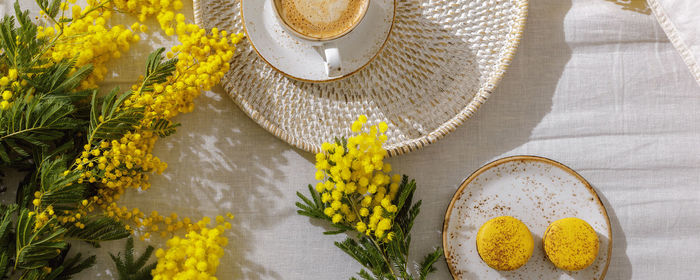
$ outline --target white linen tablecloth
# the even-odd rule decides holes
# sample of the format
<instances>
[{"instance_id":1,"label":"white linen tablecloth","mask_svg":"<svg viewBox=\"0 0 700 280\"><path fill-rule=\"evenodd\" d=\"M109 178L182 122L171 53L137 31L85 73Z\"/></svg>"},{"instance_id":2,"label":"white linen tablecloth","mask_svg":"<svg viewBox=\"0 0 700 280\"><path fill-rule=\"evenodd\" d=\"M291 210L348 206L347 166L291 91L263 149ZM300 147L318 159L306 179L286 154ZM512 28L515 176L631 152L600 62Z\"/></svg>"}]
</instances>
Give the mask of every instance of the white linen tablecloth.
<instances>
[{"instance_id":1,"label":"white linen tablecloth","mask_svg":"<svg viewBox=\"0 0 700 280\"><path fill-rule=\"evenodd\" d=\"M441 141L416 152L390 159L395 171L408 174L418 181L417 199L423 199L423 207L413 231L412 256L417 261L432 248L441 245L441 231L445 210L454 192L465 177L485 163L504 156L526 154L548 157L561 162L581 173L597 190L607 208L613 227L614 248L607 279L698 279L700 272L700 156L700 88L653 15L641 9L629 9L629 5L645 6L640 0L532 0L526 29L518 52L497 90L472 119ZM236 217L229 244L218 273L219 279L273 279L312 280L347 279L360 270L360 266L333 245L342 236L323 236L325 226L295 214L296 191L305 191L307 184L314 182L313 155L293 148L259 127L242 113L219 87L199 97L195 112L177 118L183 124L177 134L159 142L155 153L170 165L163 176L153 176L153 187L145 193L129 193L122 200L125 205L165 213L173 211L198 217L232 211ZM126 86L140 73L147 53L163 42L152 34L128 56L114 64L120 75L108 79L111 83ZM91 252L98 255L98 265L81 275L78 279L115 279L114 269L107 253L122 249L123 242L113 242ZM446 263L441 260L430 279L451 279ZM7 13L12 10L10 0L0 0L0 11ZM155 239L153 245L163 245L162 240Z\"/></svg>"}]
</instances>

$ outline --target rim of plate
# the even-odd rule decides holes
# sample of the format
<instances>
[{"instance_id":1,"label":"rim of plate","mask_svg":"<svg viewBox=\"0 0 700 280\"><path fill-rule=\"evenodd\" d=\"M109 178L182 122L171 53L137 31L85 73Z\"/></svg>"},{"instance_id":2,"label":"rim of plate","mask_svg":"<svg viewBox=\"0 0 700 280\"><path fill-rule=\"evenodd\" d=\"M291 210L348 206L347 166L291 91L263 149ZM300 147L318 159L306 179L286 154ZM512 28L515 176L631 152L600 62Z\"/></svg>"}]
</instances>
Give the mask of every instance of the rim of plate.
<instances>
[{"instance_id":1,"label":"rim of plate","mask_svg":"<svg viewBox=\"0 0 700 280\"><path fill-rule=\"evenodd\" d=\"M240 11L241 21L246 38L253 49L262 60L272 68L286 77L303 82L316 83L326 83L340 80L349 77L365 68L382 52L392 33L396 16L397 0L393 0L393 15L389 29L385 38L379 48L365 64L358 68L346 74L336 77L323 80L311 80L297 77L285 72L275 66L270 62L259 52L248 33L245 19L242 6L243 8L244 1L254 1L252 0L238 0L240 3ZM261 0L254 0L259 1Z\"/></svg>"},{"instance_id":2,"label":"rim of plate","mask_svg":"<svg viewBox=\"0 0 700 280\"><path fill-rule=\"evenodd\" d=\"M595 201L603 211L608 229L609 238L606 262L601 275L601 280L605 278L610 262L612 253L613 241L612 228L609 216L606 208L595 190L585 178L569 167L557 161L545 157L529 155L517 155L502 158L492 161L484 165L472 173L462 182L452 198L447 208L443 224L442 237L442 244L443 248L447 248L447 230L453 208L455 203L469 184L477 177L486 171L494 167L508 162L522 160L537 161L552 165L565 171L579 180L591 193L595 197ZM446 260L448 268L453 279L457 279L453 268L450 264L451 258L447 249L443 249L443 254Z\"/></svg>"}]
</instances>

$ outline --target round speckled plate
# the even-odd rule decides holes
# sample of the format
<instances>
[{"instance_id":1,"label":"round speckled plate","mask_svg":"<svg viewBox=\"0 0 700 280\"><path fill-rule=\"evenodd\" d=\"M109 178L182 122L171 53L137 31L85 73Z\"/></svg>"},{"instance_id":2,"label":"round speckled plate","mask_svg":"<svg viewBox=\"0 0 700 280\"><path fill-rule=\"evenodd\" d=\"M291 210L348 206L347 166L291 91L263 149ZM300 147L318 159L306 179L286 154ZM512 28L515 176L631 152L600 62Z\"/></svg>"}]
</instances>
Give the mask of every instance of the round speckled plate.
<instances>
[{"instance_id":1,"label":"round speckled plate","mask_svg":"<svg viewBox=\"0 0 700 280\"><path fill-rule=\"evenodd\" d=\"M609 218L605 208L595 191L585 179L567 166L549 159L532 156L515 156L497 160L482 167L467 178L460 186L448 207L443 228L443 244L447 262L454 279L604 279L609 264L612 247L612 233ZM478 255L475 239L478 230L482 224L492 218L505 215L512 216L519 219L528 226L535 240L535 249L532 257L526 265L514 271L497 271L487 266ZM600 242L599 252L596 261L589 267L581 271L571 272L558 269L546 258L542 246L542 235L551 222L566 217L578 217L588 222L597 232Z\"/></svg>"}]
</instances>

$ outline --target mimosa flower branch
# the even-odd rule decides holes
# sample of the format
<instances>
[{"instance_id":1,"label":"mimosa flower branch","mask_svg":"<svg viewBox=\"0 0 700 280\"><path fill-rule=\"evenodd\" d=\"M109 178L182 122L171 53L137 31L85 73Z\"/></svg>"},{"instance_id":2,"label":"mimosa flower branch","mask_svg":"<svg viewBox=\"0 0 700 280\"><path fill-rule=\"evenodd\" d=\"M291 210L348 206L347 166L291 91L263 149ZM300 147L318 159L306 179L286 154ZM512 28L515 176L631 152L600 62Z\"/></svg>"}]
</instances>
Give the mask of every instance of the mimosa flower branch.
<instances>
[{"instance_id":1,"label":"mimosa flower branch","mask_svg":"<svg viewBox=\"0 0 700 280\"><path fill-rule=\"evenodd\" d=\"M412 274L408 258L413 224L420 211L421 201L413 203L413 198L416 188L415 181L397 174L390 176L392 169L391 165L384 162L387 152L382 146L387 139L386 135L387 125L383 123L366 127L367 118L362 114L350 129L357 134L346 139L338 139L333 143L324 143L322 147L323 152L316 154L316 179L320 181L313 187L309 185L309 197L297 192L301 201L296 204L299 209L298 214L326 221L337 230L324 232L327 234L336 234L345 233L350 236L344 241L334 244L366 268L357 273L363 279L388 279L393 280L426 279L429 273L435 270L433 265L443 253L440 246L425 257Z\"/></svg>"},{"instance_id":2,"label":"mimosa flower branch","mask_svg":"<svg viewBox=\"0 0 700 280\"><path fill-rule=\"evenodd\" d=\"M98 246L99 242L120 239L133 235L147 241L153 233L169 239L166 250L156 250L157 264L147 265L148 253L143 261L130 262L128 249L124 261L114 256L120 276L132 279L134 275L145 278L213 278L227 241L223 234L230 226L231 214L217 216L213 227L208 216L197 222L174 213L164 216L155 211L147 215L137 208L129 209L118 204L120 197L128 190L146 190L150 187L148 175L162 172L168 166L151 153L158 140L175 133L178 126L172 119L176 116L193 110L195 97L217 84L230 67L229 62L242 35L216 30L205 30L188 22L183 14L176 12L183 7L181 0L89 0L84 8L70 0L35 0L41 11L39 17L33 18L15 1L15 16L5 16L0 25L0 166L19 170L27 174L16 188L15 203L0 205L0 277L18 277L22 279L67 279L95 263L95 256L84 258L80 254L67 258L72 243L85 242ZM150 17L156 17L163 33L176 37L180 44L167 51L161 47L145 58L143 75L127 90L103 88L100 84L109 73L108 62L123 56L148 28L144 23ZM129 27L112 23L112 15L119 12L139 19ZM0 195L9 196L9 185L0 189ZM188 232L184 237L179 237L180 231Z\"/></svg>"}]
</instances>

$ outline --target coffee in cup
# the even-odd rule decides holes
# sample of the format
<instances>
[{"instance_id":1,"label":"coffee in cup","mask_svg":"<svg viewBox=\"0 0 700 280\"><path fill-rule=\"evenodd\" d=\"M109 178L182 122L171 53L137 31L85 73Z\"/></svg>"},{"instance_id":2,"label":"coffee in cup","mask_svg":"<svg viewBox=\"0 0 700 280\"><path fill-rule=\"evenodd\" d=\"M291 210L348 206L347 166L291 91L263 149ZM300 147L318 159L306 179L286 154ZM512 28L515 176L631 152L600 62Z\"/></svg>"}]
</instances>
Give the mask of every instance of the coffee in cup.
<instances>
[{"instance_id":1,"label":"coffee in cup","mask_svg":"<svg viewBox=\"0 0 700 280\"><path fill-rule=\"evenodd\" d=\"M283 23L295 34L303 38L313 40L330 40L338 38L348 33L359 24L367 11L370 0L273 0L279 17Z\"/></svg>"}]
</instances>

